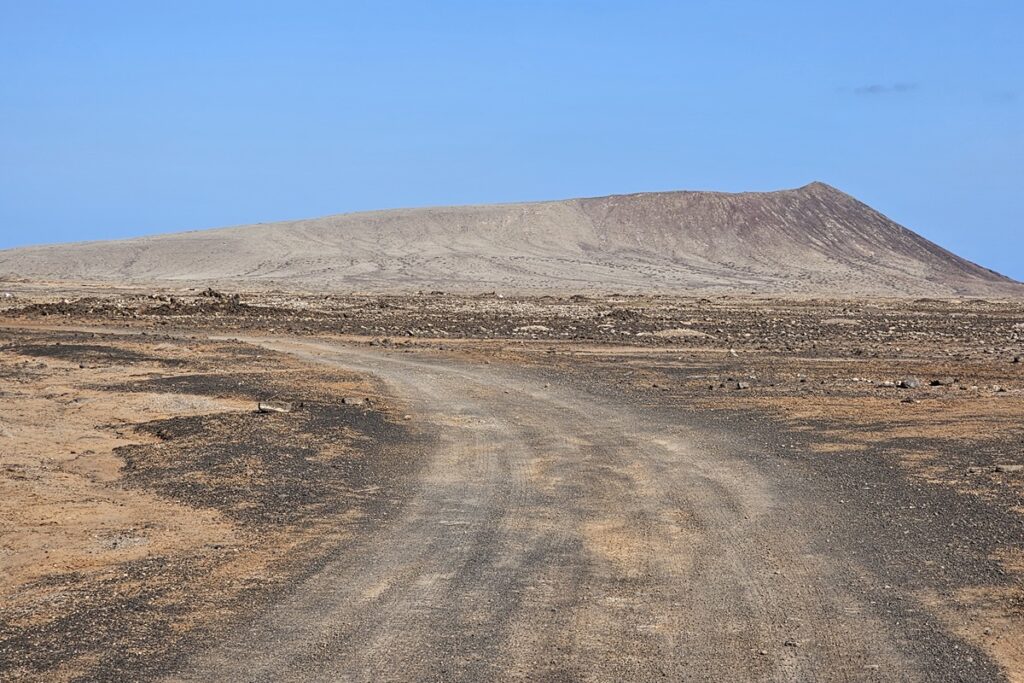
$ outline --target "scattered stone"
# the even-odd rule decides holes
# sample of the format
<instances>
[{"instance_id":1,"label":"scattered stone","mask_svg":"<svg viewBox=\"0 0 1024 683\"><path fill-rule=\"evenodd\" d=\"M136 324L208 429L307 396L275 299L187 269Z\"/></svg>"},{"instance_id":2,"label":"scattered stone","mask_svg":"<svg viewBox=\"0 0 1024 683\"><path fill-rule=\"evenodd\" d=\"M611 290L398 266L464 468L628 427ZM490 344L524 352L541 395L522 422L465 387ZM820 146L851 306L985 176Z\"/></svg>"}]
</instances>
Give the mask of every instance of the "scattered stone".
<instances>
[{"instance_id":1,"label":"scattered stone","mask_svg":"<svg viewBox=\"0 0 1024 683\"><path fill-rule=\"evenodd\" d=\"M739 381L734 384L733 388L737 390L742 390L749 389L751 385L746 382Z\"/></svg>"},{"instance_id":2,"label":"scattered stone","mask_svg":"<svg viewBox=\"0 0 1024 683\"><path fill-rule=\"evenodd\" d=\"M342 404L347 405L361 406L367 401L363 398L353 397L344 397L342 400Z\"/></svg>"},{"instance_id":3,"label":"scattered stone","mask_svg":"<svg viewBox=\"0 0 1024 683\"><path fill-rule=\"evenodd\" d=\"M1024 465L1018 464L999 464L994 467L994 472L1005 473L1015 473L1024 471Z\"/></svg>"},{"instance_id":4,"label":"scattered stone","mask_svg":"<svg viewBox=\"0 0 1024 683\"><path fill-rule=\"evenodd\" d=\"M921 381L916 378L911 377L909 378L905 378L900 380L898 384L899 387L905 389L918 389L921 385Z\"/></svg>"},{"instance_id":5,"label":"scattered stone","mask_svg":"<svg viewBox=\"0 0 1024 683\"><path fill-rule=\"evenodd\" d=\"M793 640L787 640L784 642L784 646L789 647L795 647L793 648L799 647L799 643L797 641Z\"/></svg>"},{"instance_id":6,"label":"scattered stone","mask_svg":"<svg viewBox=\"0 0 1024 683\"><path fill-rule=\"evenodd\" d=\"M1013 365L1014 364L1019 364L1023 362L1024 362L1024 357L1020 356L1015 356L1012 360Z\"/></svg>"},{"instance_id":7,"label":"scattered stone","mask_svg":"<svg viewBox=\"0 0 1024 683\"><path fill-rule=\"evenodd\" d=\"M880 388L896 388L896 383L889 381L884 381L876 384L876 386Z\"/></svg>"},{"instance_id":8,"label":"scattered stone","mask_svg":"<svg viewBox=\"0 0 1024 683\"><path fill-rule=\"evenodd\" d=\"M950 386L955 384L956 380L951 377L942 377L944 378L935 379L931 381L931 386Z\"/></svg>"},{"instance_id":9,"label":"scattered stone","mask_svg":"<svg viewBox=\"0 0 1024 683\"><path fill-rule=\"evenodd\" d=\"M547 332L551 330L551 328L543 325L527 325L514 328L513 332L526 332L530 333L543 332Z\"/></svg>"},{"instance_id":10,"label":"scattered stone","mask_svg":"<svg viewBox=\"0 0 1024 683\"><path fill-rule=\"evenodd\" d=\"M656 331L650 334L655 337L668 339L681 338L711 338L711 335L697 330L686 328L673 328Z\"/></svg>"},{"instance_id":11,"label":"scattered stone","mask_svg":"<svg viewBox=\"0 0 1024 683\"><path fill-rule=\"evenodd\" d=\"M257 409L259 413L289 413L292 409L291 403L280 401L266 401L262 402L259 402Z\"/></svg>"}]
</instances>

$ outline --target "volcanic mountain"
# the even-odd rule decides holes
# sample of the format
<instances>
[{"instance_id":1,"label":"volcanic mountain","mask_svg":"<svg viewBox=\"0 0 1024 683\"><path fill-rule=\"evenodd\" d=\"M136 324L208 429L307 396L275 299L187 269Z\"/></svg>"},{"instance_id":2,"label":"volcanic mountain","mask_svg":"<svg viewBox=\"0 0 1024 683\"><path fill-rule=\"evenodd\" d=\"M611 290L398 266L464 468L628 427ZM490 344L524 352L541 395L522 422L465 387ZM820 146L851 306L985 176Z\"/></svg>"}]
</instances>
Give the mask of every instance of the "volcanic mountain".
<instances>
[{"instance_id":1,"label":"volcanic mountain","mask_svg":"<svg viewBox=\"0 0 1024 683\"><path fill-rule=\"evenodd\" d=\"M454 291L607 292L728 292L854 296L1024 296L1023 285L952 254L833 187L817 182L792 190L734 193L679 191L531 203L390 210L120 240L31 247L0 251L0 276L47 280L98 281L145 284L232 285L237 288L276 288L297 290L390 292L435 289Z\"/></svg>"}]
</instances>

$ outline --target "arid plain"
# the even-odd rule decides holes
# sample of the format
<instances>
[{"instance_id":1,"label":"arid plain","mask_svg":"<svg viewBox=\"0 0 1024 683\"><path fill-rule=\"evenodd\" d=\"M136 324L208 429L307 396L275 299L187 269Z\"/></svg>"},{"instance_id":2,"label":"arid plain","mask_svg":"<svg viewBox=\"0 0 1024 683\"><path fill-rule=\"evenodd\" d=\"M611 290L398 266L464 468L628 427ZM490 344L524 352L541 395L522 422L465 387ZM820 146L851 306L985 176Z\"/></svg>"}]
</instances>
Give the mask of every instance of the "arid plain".
<instances>
[{"instance_id":1,"label":"arid plain","mask_svg":"<svg viewBox=\"0 0 1024 683\"><path fill-rule=\"evenodd\" d=\"M612 681L1024 681L1024 286L946 251L827 184L769 193L659 193L531 204L390 211L109 242L0 251L0 679L29 681L160 680L181 681Z\"/></svg>"},{"instance_id":2,"label":"arid plain","mask_svg":"<svg viewBox=\"0 0 1024 683\"><path fill-rule=\"evenodd\" d=\"M94 290L76 298L49 286L10 283L3 315L3 554L0 668L12 680L98 680L169 677L174 680L412 679L635 680L651 679L1022 680L1024 650L1024 471L1024 302L716 297L422 295L313 295L175 290L136 292ZM259 401L289 402L288 413L257 412Z\"/></svg>"}]
</instances>

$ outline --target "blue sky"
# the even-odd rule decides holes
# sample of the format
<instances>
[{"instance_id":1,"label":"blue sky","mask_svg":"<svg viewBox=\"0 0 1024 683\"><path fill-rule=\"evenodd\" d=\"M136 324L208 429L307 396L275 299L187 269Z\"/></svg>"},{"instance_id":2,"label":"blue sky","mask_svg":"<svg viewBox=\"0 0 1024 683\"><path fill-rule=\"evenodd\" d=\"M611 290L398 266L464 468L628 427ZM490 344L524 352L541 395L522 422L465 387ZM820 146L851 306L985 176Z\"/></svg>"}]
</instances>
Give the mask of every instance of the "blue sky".
<instances>
[{"instance_id":1,"label":"blue sky","mask_svg":"<svg viewBox=\"0 0 1024 683\"><path fill-rule=\"evenodd\" d=\"M970 2L602 2L460 2L61 2L0 0L0 246L127 236L390 207L547 199L669 189L778 189L823 180L862 199L912 229L977 262L1024 280L1024 39L1024 4L1018 0Z\"/></svg>"}]
</instances>

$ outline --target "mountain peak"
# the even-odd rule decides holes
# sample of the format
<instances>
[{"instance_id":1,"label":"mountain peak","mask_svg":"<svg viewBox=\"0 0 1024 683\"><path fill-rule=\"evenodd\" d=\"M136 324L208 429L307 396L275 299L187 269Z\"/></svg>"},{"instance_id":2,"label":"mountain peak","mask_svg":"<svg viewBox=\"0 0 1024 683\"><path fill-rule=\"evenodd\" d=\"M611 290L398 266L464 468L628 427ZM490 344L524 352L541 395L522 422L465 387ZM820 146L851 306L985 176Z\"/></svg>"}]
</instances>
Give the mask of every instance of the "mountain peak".
<instances>
[{"instance_id":1,"label":"mountain peak","mask_svg":"<svg viewBox=\"0 0 1024 683\"><path fill-rule=\"evenodd\" d=\"M824 182L815 180L797 189L797 191L802 192L816 194L827 194L838 195L846 197L851 196L833 186Z\"/></svg>"}]
</instances>

